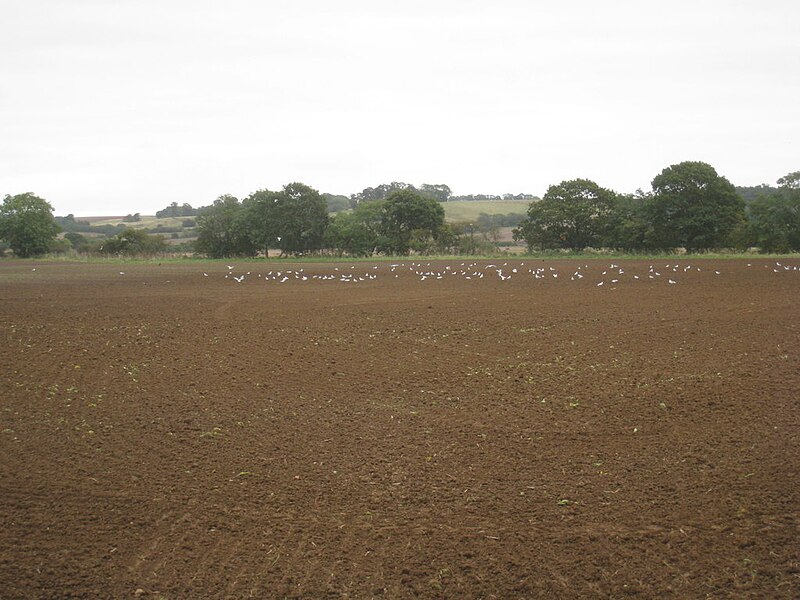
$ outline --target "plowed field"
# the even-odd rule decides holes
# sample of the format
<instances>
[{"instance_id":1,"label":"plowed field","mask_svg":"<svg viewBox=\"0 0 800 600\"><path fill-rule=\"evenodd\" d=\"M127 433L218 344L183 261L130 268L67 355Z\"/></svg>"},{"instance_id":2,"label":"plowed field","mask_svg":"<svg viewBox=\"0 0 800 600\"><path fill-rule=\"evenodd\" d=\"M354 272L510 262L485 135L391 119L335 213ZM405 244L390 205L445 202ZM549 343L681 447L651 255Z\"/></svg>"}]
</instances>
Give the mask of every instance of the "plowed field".
<instances>
[{"instance_id":1,"label":"plowed field","mask_svg":"<svg viewBox=\"0 0 800 600\"><path fill-rule=\"evenodd\" d=\"M0 261L0 598L553 598L638 596L644 598L797 598L800 594L800 261L751 260L655 261L555 261L317 264L263 263L128 265Z\"/></svg>"}]
</instances>

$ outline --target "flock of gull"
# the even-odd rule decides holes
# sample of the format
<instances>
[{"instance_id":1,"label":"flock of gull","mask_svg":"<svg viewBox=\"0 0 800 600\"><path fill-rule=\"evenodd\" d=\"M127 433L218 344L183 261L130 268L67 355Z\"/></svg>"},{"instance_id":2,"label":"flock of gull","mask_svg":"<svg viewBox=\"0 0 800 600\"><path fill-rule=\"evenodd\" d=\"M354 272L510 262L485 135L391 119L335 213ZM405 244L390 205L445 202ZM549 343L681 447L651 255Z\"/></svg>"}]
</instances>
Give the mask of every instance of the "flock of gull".
<instances>
[{"instance_id":1,"label":"flock of gull","mask_svg":"<svg viewBox=\"0 0 800 600\"><path fill-rule=\"evenodd\" d=\"M668 285L676 285L688 275L701 272L705 268L714 276L722 275L722 270L688 263L650 264L645 271L640 264L635 268L613 263L585 263L572 270L563 267L528 265L524 262L500 263L485 262L437 263L412 261L371 265L331 266L324 272L308 272L303 268L276 269L265 272L241 271L234 265L228 265L223 278L241 285L244 281L283 284L291 282L325 281L352 284L374 281L380 277L399 278L411 277L423 281L439 281L451 279L476 280L486 280L493 279L505 282L515 279L527 279L537 281L564 281L577 282L586 279L598 287L612 287L623 282L659 282ZM763 268L771 268L774 273L800 272L800 268L776 260L773 264L763 264ZM753 263L748 263L747 268L753 267ZM209 277L209 273L203 273L203 277Z\"/></svg>"}]
</instances>

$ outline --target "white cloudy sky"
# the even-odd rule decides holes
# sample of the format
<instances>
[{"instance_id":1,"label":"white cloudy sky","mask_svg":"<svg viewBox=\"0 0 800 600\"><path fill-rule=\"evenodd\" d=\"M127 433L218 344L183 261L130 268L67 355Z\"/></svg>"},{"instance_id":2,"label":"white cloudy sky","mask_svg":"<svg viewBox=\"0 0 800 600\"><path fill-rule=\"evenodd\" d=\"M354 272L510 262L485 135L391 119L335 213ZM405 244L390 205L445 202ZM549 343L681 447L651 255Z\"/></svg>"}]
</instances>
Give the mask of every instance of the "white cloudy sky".
<instances>
[{"instance_id":1,"label":"white cloudy sky","mask_svg":"<svg viewBox=\"0 0 800 600\"><path fill-rule=\"evenodd\" d=\"M685 160L704 160L739 186L769 183L800 166L800 33L800 3L795 0L545 1L393 0L0 0L0 195L32 191L49 200L59 214L150 214L172 202L206 205L223 192L240 196L299 180L322 191L347 195L384 182L447 183L455 193L544 193L550 184L580 176L625 193L644 188L663 167Z\"/></svg>"}]
</instances>

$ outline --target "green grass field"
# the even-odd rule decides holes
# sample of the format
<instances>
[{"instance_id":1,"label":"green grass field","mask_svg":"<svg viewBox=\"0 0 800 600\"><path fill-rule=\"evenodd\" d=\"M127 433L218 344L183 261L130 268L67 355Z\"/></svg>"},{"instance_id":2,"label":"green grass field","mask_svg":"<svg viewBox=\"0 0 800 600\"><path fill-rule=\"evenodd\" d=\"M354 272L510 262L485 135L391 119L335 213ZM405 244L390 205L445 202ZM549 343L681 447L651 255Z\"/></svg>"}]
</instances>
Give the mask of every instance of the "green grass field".
<instances>
[{"instance_id":1,"label":"green grass field","mask_svg":"<svg viewBox=\"0 0 800 600\"><path fill-rule=\"evenodd\" d=\"M481 213L490 214L516 214L525 215L530 204L528 201L457 201L453 202L447 202L442 204L445 210L445 217L447 222L468 222L477 219Z\"/></svg>"},{"instance_id":2,"label":"green grass field","mask_svg":"<svg viewBox=\"0 0 800 600\"><path fill-rule=\"evenodd\" d=\"M447 222L468 222L476 219L483 213L492 215L503 214L526 214L529 205L529 201L501 201L461 201L447 202L442 204L445 210L445 217ZM159 225L166 227L180 227L184 220L193 217L172 217L159 219L151 215L141 215L139 222L124 223L121 217L99 220L91 219L91 223L96 226L105 225L116 225L121 224L138 229L143 228L154 229Z\"/></svg>"},{"instance_id":3,"label":"green grass field","mask_svg":"<svg viewBox=\"0 0 800 600\"><path fill-rule=\"evenodd\" d=\"M89 219L92 226L113 225L117 225L122 224L129 227L137 229L154 229L160 225L164 227L181 227L184 220L191 219L195 217L170 217L158 219L154 216L148 215L140 215L140 221L125 223L121 217L97 220L93 219ZM82 220L79 216L76 220Z\"/></svg>"}]
</instances>

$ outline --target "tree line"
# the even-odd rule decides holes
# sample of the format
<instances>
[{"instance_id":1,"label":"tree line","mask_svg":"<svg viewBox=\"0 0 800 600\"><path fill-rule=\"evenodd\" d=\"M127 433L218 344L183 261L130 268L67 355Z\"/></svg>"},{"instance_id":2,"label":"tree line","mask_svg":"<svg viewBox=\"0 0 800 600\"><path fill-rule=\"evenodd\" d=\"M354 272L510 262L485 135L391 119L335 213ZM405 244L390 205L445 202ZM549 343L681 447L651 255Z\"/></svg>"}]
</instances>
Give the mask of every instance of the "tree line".
<instances>
[{"instance_id":1,"label":"tree line","mask_svg":"<svg viewBox=\"0 0 800 600\"><path fill-rule=\"evenodd\" d=\"M271 249L278 250L281 255L303 255L327 251L336 255L369 256L377 253L403 255L414 251L423 252L434 248L441 249L447 230L444 221L444 211L440 203L411 189L395 189L383 200L361 200L352 211L329 216L326 199L316 190L302 183L289 183L281 191L259 190L241 201L230 194L217 198L211 206L200 209L197 217L198 237L195 247L197 252L212 257L254 256L260 254L268 256Z\"/></svg>"},{"instance_id":2,"label":"tree line","mask_svg":"<svg viewBox=\"0 0 800 600\"><path fill-rule=\"evenodd\" d=\"M787 252L800 250L800 172L791 173L778 180L778 188L772 188L770 192L757 194L748 204L728 180L707 163L687 161L666 168L652 180L652 191L633 194L619 194L587 179L565 181L550 187L540 202L531 203L527 217L514 231L514 238L523 242L532 250L611 248L629 252L662 251L683 248L690 252L706 251L711 249L756 247L766 252Z\"/></svg>"},{"instance_id":3,"label":"tree line","mask_svg":"<svg viewBox=\"0 0 800 600\"><path fill-rule=\"evenodd\" d=\"M500 195L486 194L453 195L449 186L445 184L430 184L424 183L419 186L404 182L393 182L365 188L361 191L348 196L325 193L320 194L326 203L328 213L335 213L356 208L359 203L366 202L384 200L395 191L409 190L438 202L473 201L534 201L540 199L535 195L524 193L514 194L508 193ZM155 213L156 218L195 216L206 207L194 208L187 202L179 206L176 201Z\"/></svg>"},{"instance_id":4,"label":"tree line","mask_svg":"<svg viewBox=\"0 0 800 600\"><path fill-rule=\"evenodd\" d=\"M627 252L668 251L681 248L694 253L713 249L757 247L768 252L800 251L800 172L790 173L746 203L734 186L707 163L687 161L666 168L652 180L652 191L623 195L584 178L553 184L541 200L531 201L526 215L514 230L514 238L532 251L565 250L578 251L589 248L609 248ZM198 213L199 236L196 251L214 257L265 254L275 248L283 255L328 252L339 256L404 255L410 253L486 253L488 245L476 243L473 224L445 224L441 202L450 195L448 186L423 185L421 190L409 184L396 182L366 189L355 196L354 209L329 216L325 197L302 183L287 184L281 192L258 191L241 201L225 195ZM484 217L478 220L483 232L508 221Z\"/></svg>"},{"instance_id":5,"label":"tree line","mask_svg":"<svg viewBox=\"0 0 800 600\"><path fill-rule=\"evenodd\" d=\"M395 191L409 190L438 202L461 201L532 201L539 200L535 195L523 193L515 194L507 193L502 195L482 194L474 194L457 196L452 194L451 188L445 184L430 184L424 183L418 188L412 184L401 182L393 182L372 187L368 187L361 191L350 196L350 207L354 208L361 202L384 200Z\"/></svg>"},{"instance_id":6,"label":"tree line","mask_svg":"<svg viewBox=\"0 0 800 600\"><path fill-rule=\"evenodd\" d=\"M578 251L588 248L609 248L628 252L667 251L680 248L693 252L724 248L757 248L765 252L800 252L800 170L778 179L776 187L744 188L748 202L727 179L706 163L687 161L667 167L652 180L651 191L623 195L587 179L569 180L550 186L543 198L532 200L524 218L482 216L478 221L478 231L496 230L500 226L516 225L513 239L525 244L530 252L556 250ZM281 255L328 254L339 256L406 255L410 253L477 254L491 251L490 237L475 238L475 224L445 224L442 203L453 198L449 186L424 184L419 188L401 181L366 189L349 197L350 210L342 208L349 198L322 193L302 183L290 183L278 191L258 190L242 200L230 195L219 196L211 205L197 209L175 203L166 208L163 216L194 217L198 229L195 251L213 258L266 255L276 249ZM55 218L51 204L30 192L14 196L6 195L0 210L0 241L21 258L58 250L63 241L55 239L62 226L73 248L80 246L92 252L115 254L152 254L167 250L163 237L128 228L108 230L109 239L89 242L78 233L83 224L70 216Z\"/></svg>"}]
</instances>

